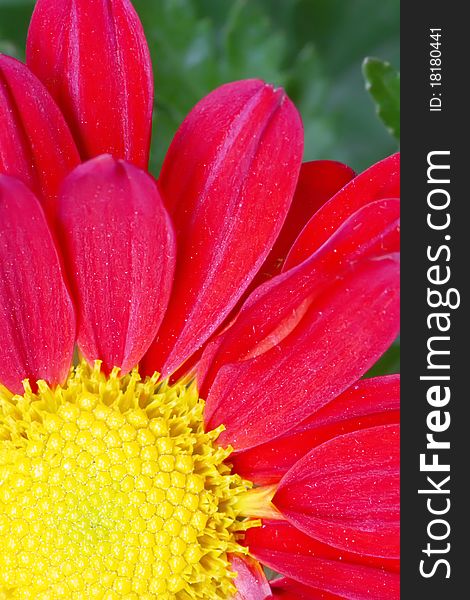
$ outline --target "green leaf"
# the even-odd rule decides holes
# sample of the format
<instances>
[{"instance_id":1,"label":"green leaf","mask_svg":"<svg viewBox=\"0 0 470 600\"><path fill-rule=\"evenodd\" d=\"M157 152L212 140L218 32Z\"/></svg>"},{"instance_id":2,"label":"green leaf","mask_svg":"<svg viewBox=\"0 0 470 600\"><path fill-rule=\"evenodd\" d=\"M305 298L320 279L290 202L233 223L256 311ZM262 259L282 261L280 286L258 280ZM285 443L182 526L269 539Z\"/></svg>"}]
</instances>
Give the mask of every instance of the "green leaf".
<instances>
[{"instance_id":1,"label":"green leaf","mask_svg":"<svg viewBox=\"0 0 470 600\"><path fill-rule=\"evenodd\" d=\"M371 369L366 373L365 377L373 377L390 374L399 373L400 371L400 338L397 338L390 348L387 351Z\"/></svg>"},{"instance_id":2,"label":"green leaf","mask_svg":"<svg viewBox=\"0 0 470 600\"><path fill-rule=\"evenodd\" d=\"M9 9L13 9L19 7L17 6L30 5L34 4L33 0L0 0L0 7L5 7Z\"/></svg>"},{"instance_id":3,"label":"green leaf","mask_svg":"<svg viewBox=\"0 0 470 600\"><path fill-rule=\"evenodd\" d=\"M265 566L263 566L264 571L267 579L269 580L267 581L271 581L281 576L283 576L282 575L275 571Z\"/></svg>"},{"instance_id":4,"label":"green leaf","mask_svg":"<svg viewBox=\"0 0 470 600\"><path fill-rule=\"evenodd\" d=\"M304 127L305 141L304 156L306 160L322 159L327 157L334 156L334 150L337 143L331 111L325 109L327 102L328 82L324 72L323 64L313 44L307 44L297 55L291 65L285 87L287 92L301 113Z\"/></svg>"},{"instance_id":5,"label":"green leaf","mask_svg":"<svg viewBox=\"0 0 470 600\"><path fill-rule=\"evenodd\" d=\"M11 42L7 40L0 39L0 53L15 57L17 58L21 56L21 51Z\"/></svg>"},{"instance_id":6,"label":"green leaf","mask_svg":"<svg viewBox=\"0 0 470 600\"><path fill-rule=\"evenodd\" d=\"M387 62L374 58L369 58L364 59L363 68L363 72L366 83L366 88L371 95L376 105L377 114L382 121L394 137L398 140L400 139L400 73Z\"/></svg>"},{"instance_id":7,"label":"green leaf","mask_svg":"<svg viewBox=\"0 0 470 600\"><path fill-rule=\"evenodd\" d=\"M0 0L0 52L14 56L22 60L24 59L24 48L29 20L34 6L33 0Z\"/></svg>"},{"instance_id":8,"label":"green leaf","mask_svg":"<svg viewBox=\"0 0 470 600\"><path fill-rule=\"evenodd\" d=\"M245 0L236 0L228 13L228 17L222 31L222 61L221 65L224 77L227 81L245 78L255 78L260 77L276 85L284 85L284 77L281 67L285 52L286 40L282 34L273 29L270 19L256 4L249 3Z\"/></svg>"}]
</instances>

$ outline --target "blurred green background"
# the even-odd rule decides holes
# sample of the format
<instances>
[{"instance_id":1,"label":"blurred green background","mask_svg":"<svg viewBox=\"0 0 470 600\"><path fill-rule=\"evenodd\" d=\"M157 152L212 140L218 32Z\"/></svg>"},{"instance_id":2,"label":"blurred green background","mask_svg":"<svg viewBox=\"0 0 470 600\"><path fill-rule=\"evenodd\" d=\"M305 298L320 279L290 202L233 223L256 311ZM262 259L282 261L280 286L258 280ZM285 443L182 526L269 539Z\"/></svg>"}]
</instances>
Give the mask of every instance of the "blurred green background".
<instances>
[{"instance_id":1,"label":"blurred green background","mask_svg":"<svg viewBox=\"0 0 470 600\"><path fill-rule=\"evenodd\" d=\"M395 71L374 62L365 71L373 80L369 92L366 88L362 67L365 58L373 55L399 68L399 0L236 0L133 0L144 26L153 57L156 91L156 112L150 169L158 176L162 159L176 129L192 106L203 96L223 82L250 77L258 77L285 87L302 114L305 130L305 160L325 158L343 161L358 171L397 150L397 142L379 118L371 94L379 99L381 117L398 138L397 125L389 122L397 119L399 86ZM24 46L28 23L35 0L0 0L0 50L24 59ZM394 345L372 373L396 371L398 367L398 345Z\"/></svg>"},{"instance_id":2,"label":"blurred green background","mask_svg":"<svg viewBox=\"0 0 470 600\"><path fill-rule=\"evenodd\" d=\"M359 171L378 159L396 150L396 144L375 114L373 104L365 88L360 65L366 56L376 56L398 67L399 55L399 0L220 0L133 0L142 19L152 53L155 72L157 110L151 168L157 171L173 133L189 109L205 94L223 82L249 77L259 77L285 88L300 110L304 121L306 139L305 159L330 158L343 161ZM24 44L28 23L34 4L34 0L0 0L0 50L24 59Z\"/></svg>"}]
</instances>

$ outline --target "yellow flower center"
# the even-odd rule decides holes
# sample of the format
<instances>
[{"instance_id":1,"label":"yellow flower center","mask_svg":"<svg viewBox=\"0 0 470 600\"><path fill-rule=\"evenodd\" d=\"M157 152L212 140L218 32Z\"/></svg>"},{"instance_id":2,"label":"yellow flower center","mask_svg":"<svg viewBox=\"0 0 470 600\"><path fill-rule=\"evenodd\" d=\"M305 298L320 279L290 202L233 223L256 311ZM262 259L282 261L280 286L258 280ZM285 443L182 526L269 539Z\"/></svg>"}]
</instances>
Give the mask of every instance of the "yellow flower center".
<instances>
[{"instance_id":1,"label":"yellow flower center","mask_svg":"<svg viewBox=\"0 0 470 600\"><path fill-rule=\"evenodd\" d=\"M216 446L215 441L224 427L205 433L203 426L203 403L194 384L158 382L157 374L141 382L137 369L124 378L119 378L117 369L107 378L96 361L94 369L83 363L73 369L66 384L52 389L41 380L36 393L25 381L25 394L19 397L0 388L0 598L51 600L62 598L81 599L228 599L235 593L234 578L227 556L227 552L246 552L237 542L245 529L259 524L240 515L239 500L252 485L233 473L225 462L232 450Z\"/></svg>"}]
</instances>

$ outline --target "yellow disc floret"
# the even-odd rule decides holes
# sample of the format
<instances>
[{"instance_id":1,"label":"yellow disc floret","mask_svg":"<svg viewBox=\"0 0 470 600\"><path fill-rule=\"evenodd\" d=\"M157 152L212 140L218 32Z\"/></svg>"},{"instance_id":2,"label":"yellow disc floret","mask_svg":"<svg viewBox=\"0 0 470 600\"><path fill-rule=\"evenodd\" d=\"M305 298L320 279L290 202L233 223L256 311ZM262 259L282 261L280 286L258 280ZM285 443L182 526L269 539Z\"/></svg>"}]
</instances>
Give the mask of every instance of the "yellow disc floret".
<instances>
[{"instance_id":1,"label":"yellow disc floret","mask_svg":"<svg viewBox=\"0 0 470 600\"><path fill-rule=\"evenodd\" d=\"M199 399L195 385L182 382L172 385L159 381L156 375L141 382L137 369L120 379L117 368L106 378L97 361L93 368L82 363L72 370L66 384L52 389L43 381L38 381L36 393L25 381L25 393L21 397L0 389L0 598L51 600L63 598L80 599L229 599L235 590L227 553L244 551L237 541L242 532L257 523L244 519L239 513L237 498L252 486L233 473L225 462L231 451L214 444L223 427L205 433L203 426L203 401Z\"/></svg>"}]
</instances>

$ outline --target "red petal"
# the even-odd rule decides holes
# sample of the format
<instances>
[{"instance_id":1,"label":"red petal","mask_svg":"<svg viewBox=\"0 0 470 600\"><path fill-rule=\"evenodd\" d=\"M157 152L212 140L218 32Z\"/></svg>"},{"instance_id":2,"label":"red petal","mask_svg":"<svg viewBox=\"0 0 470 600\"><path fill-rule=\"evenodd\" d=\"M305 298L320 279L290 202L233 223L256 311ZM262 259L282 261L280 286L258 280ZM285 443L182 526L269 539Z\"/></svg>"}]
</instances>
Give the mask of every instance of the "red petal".
<instances>
[{"instance_id":1,"label":"red petal","mask_svg":"<svg viewBox=\"0 0 470 600\"><path fill-rule=\"evenodd\" d=\"M36 193L48 212L54 210L59 186L63 179L79 162L79 156L70 132L61 113L47 90L25 65L10 57L0 55L0 149L0 172L16 177L21 180Z\"/></svg>"},{"instance_id":2,"label":"red petal","mask_svg":"<svg viewBox=\"0 0 470 600\"><path fill-rule=\"evenodd\" d=\"M399 561L384 560L344 551L324 544L304 534L285 522L279 521L266 521L261 528L253 528L247 531L244 543L248 546L251 555L272 569L302 584L353 600L384 600L399 599Z\"/></svg>"},{"instance_id":3,"label":"red petal","mask_svg":"<svg viewBox=\"0 0 470 600\"><path fill-rule=\"evenodd\" d=\"M79 322L78 341L80 349L88 360L101 359L106 371L117 365L125 373L137 364L149 346L161 322L169 298L175 261L174 238L169 218L163 206L155 183L149 175L129 164L106 155L97 158L79 167L65 180L60 198L59 217L62 237L70 276L78 305Z\"/></svg>"},{"instance_id":4,"label":"red petal","mask_svg":"<svg viewBox=\"0 0 470 600\"><path fill-rule=\"evenodd\" d=\"M400 155L397 153L377 163L353 179L319 210L312 218L298 237L289 254L282 270L287 270L299 264L320 247L344 221L360 208L376 200L388 198L398 198L400 194L400 174L399 167Z\"/></svg>"},{"instance_id":5,"label":"red petal","mask_svg":"<svg viewBox=\"0 0 470 600\"><path fill-rule=\"evenodd\" d=\"M23 393L22 379L28 378L33 382L43 378L52 385L65 381L72 358L75 334L75 321L72 303L65 285L58 255L42 209L38 201L23 183L11 177L0 175L0 329L2 333L2 342L0 346L0 382L15 393Z\"/></svg>"},{"instance_id":6,"label":"red petal","mask_svg":"<svg viewBox=\"0 0 470 600\"><path fill-rule=\"evenodd\" d=\"M237 593L232 600L266 600L272 597L270 587L267 581L262 568L258 561L253 560L251 557L233 554L228 556L233 570L238 574L234 582L237 588Z\"/></svg>"},{"instance_id":7,"label":"red petal","mask_svg":"<svg viewBox=\"0 0 470 600\"><path fill-rule=\"evenodd\" d=\"M395 248L397 239L398 202L390 200L371 204L354 214L322 248L304 263L266 283L249 298L233 326L207 349L207 354L216 353L207 371L199 374L202 395L207 398L206 421L210 429L223 422L227 429L219 438L222 444L231 443L236 450L249 448L281 435L352 385L377 359L395 338L398 328L398 262L394 255L385 255ZM203 357L201 364L203 368L207 365Z\"/></svg>"},{"instance_id":8,"label":"red petal","mask_svg":"<svg viewBox=\"0 0 470 600\"><path fill-rule=\"evenodd\" d=\"M354 175L354 171L344 164L334 161L322 160L303 163L302 164L293 200L281 231L273 248L264 263L236 306L223 324L219 328L218 333L225 329L248 297L257 287L280 272L283 263L295 239L314 212L337 191L347 183ZM201 358L207 344L205 344L186 361L181 370L173 373L172 378L177 379L192 369Z\"/></svg>"},{"instance_id":9,"label":"red petal","mask_svg":"<svg viewBox=\"0 0 470 600\"><path fill-rule=\"evenodd\" d=\"M350 181L355 175L354 171L349 167L339 162L327 160L317 160L302 164L294 197L284 224L275 244L256 277L250 286L250 290L254 289L280 272L283 264L294 242L314 213L327 201Z\"/></svg>"},{"instance_id":10,"label":"red petal","mask_svg":"<svg viewBox=\"0 0 470 600\"><path fill-rule=\"evenodd\" d=\"M153 100L153 79L151 61L143 29L137 14L129 0L38 0L31 21L27 43L27 62L34 73L42 80L61 108L74 134L84 159L108 152L119 158L123 158L143 168L147 167L150 141Z\"/></svg>"},{"instance_id":11,"label":"red petal","mask_svg":"<svg viewBox=\"0 0 470 600\"><path fill-rule=\"evenodd\" d=\"M344 596L340 596L304 585L288 578L281 578L270 582L273 595L273 598L281 598L284 600L344 600Z\"/></svg>"},{"instance_id":12,"label":"red petal","mask_svg":"<svg viewBox=\"0 0 470 600\"><path fill-rule=\"evenodd\" d=\"M277 551L281 554L291 555L300 559L304 556L315 556L320 559L331 561L343 561L347 564L360 565L391 572L398 573L400 567L398 559L388 559L365 555L354 552L345 551L322 542L304 533L286 521L280 520L264 520L261 527L249 529L245 535L244 544L253 556L258 556L262 553ZM277 569L281 573L285 572L281 569Z\"/></svg>"},{"instance_id":13,"label":"red petal","mask_svg":"<svg viewBox=\"0 0 470 600\"><path fill-rule=\"evenodd\" d=\"M159 183L160 190L172 216L177 236L178 256L174 288L168 312L157 338L145 362L146 371L160 370L165 375L171 373L199 348L224 320L243 293L263 262L278 234L292 199L299 171L302 151L302 128L297 110L282 91L255 79L224 85L207 96L193 109L176 134L164 163Z\"/></svg>"},{"instance_id":14,"label":"red petal","mask_svg":"<svg viewBox=\"0 0 470 600\"><path fill-rule=\"evenodd\" d=\"M324 542L345 550L381 557L395 558L399 556L399 425L388 425L351 432L335 438L315 448L302 459L297 462L283 478L272 502L292 524L308 534Z\"/></svg>"},{"instance_id":15,"label":"red petal","mask_svg":"<svg viewBox=\"0 0 470 600\"><path fill-rule=\"evenodd\" d=\"M399 422L399 376L393 375L362 380L356 384L281 437L243 452L232 454L230 458L234 471L246 478L258 484L264 485L278 482L285 473L301 458L313 448L337 436L353 431L386 424Z\"/></svg>"}]
</instances>

